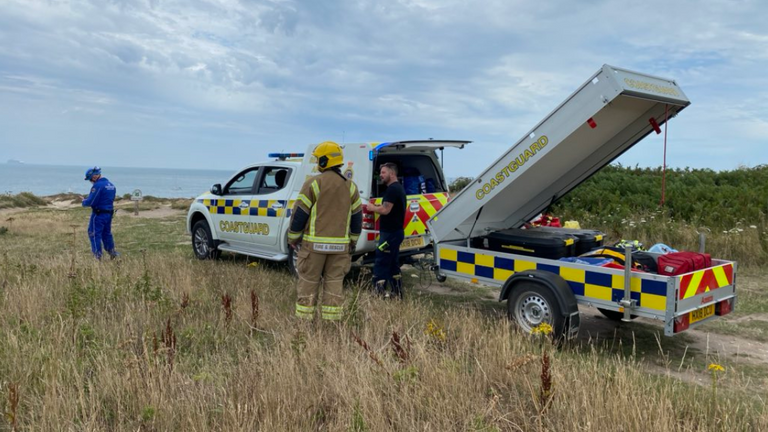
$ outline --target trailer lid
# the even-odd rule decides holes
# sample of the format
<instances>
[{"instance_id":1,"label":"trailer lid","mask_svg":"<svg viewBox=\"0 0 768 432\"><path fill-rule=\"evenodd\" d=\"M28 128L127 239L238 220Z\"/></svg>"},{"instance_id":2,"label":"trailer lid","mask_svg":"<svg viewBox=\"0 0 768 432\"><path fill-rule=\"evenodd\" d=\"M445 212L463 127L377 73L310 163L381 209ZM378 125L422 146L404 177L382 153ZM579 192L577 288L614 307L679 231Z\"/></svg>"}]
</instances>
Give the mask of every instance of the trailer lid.
<instances>
[{"instance_id":1,"label":"trailer lid","mask_svg":"<svg viewBox=\"0 0 768 432\"><path fill-rule=\"evenodd\" d=\"M601 69L493 163L427 222L433 241L438 242L477 237L496 230L519 227L584 181L673 117L690 103L675 81L604 65Z\"/></svg>"}]
</instances>

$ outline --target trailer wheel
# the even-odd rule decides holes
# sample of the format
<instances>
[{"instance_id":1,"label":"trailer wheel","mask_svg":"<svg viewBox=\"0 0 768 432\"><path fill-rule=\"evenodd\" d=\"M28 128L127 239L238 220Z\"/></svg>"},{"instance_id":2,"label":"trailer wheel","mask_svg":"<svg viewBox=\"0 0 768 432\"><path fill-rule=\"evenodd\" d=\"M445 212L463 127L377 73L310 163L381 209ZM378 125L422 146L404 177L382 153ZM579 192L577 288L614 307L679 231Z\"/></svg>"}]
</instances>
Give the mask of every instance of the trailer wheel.
<instances>
[{"instance_id":1,"label":"trailer wheel","mask_svg":"<svg viewBox=\"0 0 768 432\"><path fill-rule=\"evenodd\" d=\"M607 318L614 321L620 321L624 318L624 314L625 313L616 311L600 308L598 308L598 311ZM630 315L630 319L634 320L634 319L638 317L637 315Z\"/></svg>"},{"instance_id":2,"label":"trailer wheel","mask_svg":"<svg viewBox=\"0 0 768 432\"><path fill-rule=\"evenodd\" d=\"M210 228L205 220L201 220L194 224L192 232L192 244L195 255L199 260L212 259L217 259L221 253L217 248L211 234Z\"/></svg>"},{"instance_id":3,"label":"trailer wheel","mask_svg":"<svg viewBox=\"0 0 768 432\"><path fill-rule=\"evenodd\" d=\"M445 282L447 280L447 276L439 273L436 273L436 280L441 283Z\"/></svg>"},{"instance_id":4,"label":"trailer wheel","mask_svg":"<svg viewBox=\"0 0 768 432\"><path fill-rule=\"evenodd\" d=\"M551 325L554 331L554 338L559 339L563 334L565 322L559 303L549 288L537 283L521 282L515 286L508 300L508 317L516 323L524 333L530 333L536 327L544 323Z\"/></svg>"}]
</instances>

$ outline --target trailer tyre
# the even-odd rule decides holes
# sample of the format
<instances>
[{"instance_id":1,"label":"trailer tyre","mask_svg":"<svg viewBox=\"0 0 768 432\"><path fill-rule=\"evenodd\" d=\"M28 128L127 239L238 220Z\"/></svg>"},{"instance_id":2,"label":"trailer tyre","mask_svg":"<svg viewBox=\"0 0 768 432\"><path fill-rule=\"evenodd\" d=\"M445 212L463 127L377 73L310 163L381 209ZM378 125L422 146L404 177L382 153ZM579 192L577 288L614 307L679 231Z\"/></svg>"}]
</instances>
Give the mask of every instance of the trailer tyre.
<instances>
[{"instance_id":1,"label":"trailer tyre","mask_svg":"<svg viewBox=\"0 0 768 432\"><path fill-rule=\"evenodd\" d=\"M440 283L442 283L446 281L448 276L438 273L436 275L436 280Z\"/></svg>"},{"instance_id":2,"label":"trailer tyre","mask_svg":"<svg viewBox=\"0 0 768 432\"><path fill-rule=\"evenodd\" d=\"M192 231L192 244L195 255L199 260L212 259L217 259L220 255L221 251L217 249L216 245L213 239L208 223L205 220L201 220L194 224Z\"/></svg>"},{"instance_id":3,"label":"trailer tyre","mask_svg":"<svg viewBox=\"0 0 768 432\"><path fill-rule=\"evenodd\" d=\"M508 317L515 322L524 333L529 334L536 327L544 323L551 325L554 331L553 337L558 340L563 334L565 322L561 308L555 296L549 288L537 283L521 282L514 289L508 299Z\"/></svg>"}]
</instances>

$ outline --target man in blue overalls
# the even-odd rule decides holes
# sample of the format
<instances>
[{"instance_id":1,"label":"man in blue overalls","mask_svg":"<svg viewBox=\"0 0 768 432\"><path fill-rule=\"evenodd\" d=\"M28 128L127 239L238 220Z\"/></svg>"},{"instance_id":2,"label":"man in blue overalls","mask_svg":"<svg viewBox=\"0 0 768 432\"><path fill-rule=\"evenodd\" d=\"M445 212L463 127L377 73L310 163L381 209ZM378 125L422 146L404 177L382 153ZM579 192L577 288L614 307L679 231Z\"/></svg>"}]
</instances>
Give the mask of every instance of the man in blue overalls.
<instances>
[{"instance_id":1,"label":"man in blue overalls","mask_svg":"<svg viewBox=\"0 0 768 432\"><path fill-rule=\"evenodd\" d=\"M82 203L83 207L91 207L92 209L88 230L89 237L93 254L97 259L101 259L102 253L102 242L105 249L112 259L116 258L118 254L115 250L114 242L111 230L111 226L114 209L113 203L116 195L116 188L108 179L101 176L101 171L99 167L94 167L86 171L85 180L90 181L93 185L88 197L84 199Z\"/></svg>"}]
</instances>

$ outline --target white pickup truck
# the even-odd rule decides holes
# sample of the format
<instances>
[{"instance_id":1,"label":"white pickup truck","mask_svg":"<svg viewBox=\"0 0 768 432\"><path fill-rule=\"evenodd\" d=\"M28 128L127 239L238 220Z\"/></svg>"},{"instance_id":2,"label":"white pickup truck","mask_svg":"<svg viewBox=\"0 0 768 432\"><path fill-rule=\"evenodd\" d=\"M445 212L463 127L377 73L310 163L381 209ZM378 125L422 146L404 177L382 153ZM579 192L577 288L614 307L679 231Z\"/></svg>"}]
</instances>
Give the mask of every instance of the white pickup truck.
<instances>
[{"instance_id":1,"label":"white pickup truck","mask_svg":"<svg viewBox=\"0 0 768 432\"><path fill-rule=\"evenodd\" d=\"M306 179L317 174L317 163L311 155L314 145L309 145L306 154L277 153L268 155L272 159L243 168L223 183L213 185L210 191L196 198L190 207L187 218L187 230L191 234L194 253L200 259L216 258L222 250L274 261L286 261L295 273L295 257L292 249L287 246L287 233L293 203ZM469 141L422 140L373 143L343 144L344 154L343 175L355 181L364 203L379 200L386 187L377 182L379 167L388 161L398 165L399 175L407 193L407 206L404 226L406 238L401 249L403 258L431 248L425 222L448 202L448 189L438 152L446 148L463 148ZM362 232L354 257L370 261L378 236L378 216L364 210Z\"/></svg>"}]
</instances>

